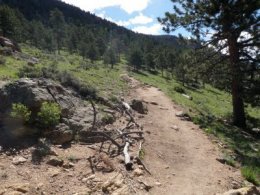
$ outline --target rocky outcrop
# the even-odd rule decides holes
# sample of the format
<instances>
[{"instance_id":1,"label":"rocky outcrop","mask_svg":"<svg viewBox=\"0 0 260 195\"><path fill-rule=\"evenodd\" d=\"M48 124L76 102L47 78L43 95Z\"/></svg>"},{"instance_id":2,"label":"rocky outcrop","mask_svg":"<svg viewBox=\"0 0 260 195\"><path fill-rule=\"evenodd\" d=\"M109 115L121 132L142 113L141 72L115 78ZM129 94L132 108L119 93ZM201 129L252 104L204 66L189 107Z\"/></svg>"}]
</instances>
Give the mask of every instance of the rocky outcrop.
<instances>
[{"instance_id":1,"label":"rocky outcrop","mask_svg":"<svg viewBox=\"0 0 260 195\"><path fill-rule=\"evenodd\" d=\"M245 187L240 189L232 190L229 191L222 194L216 194L219 195L260 195L260 189L256 188L258 187L253 186L251 187Z\"/></svg>"},{"instance_id":2,"label":"rocky outcrop","mask_svg":"<svg viewBox=\"0 0 260 195\"><path fill-rule=\"evenodd\" d=\"M33 113L39 111L42 103L45 101L51 102L55 102L59 104L61 108L63 117L67 117L74 112L76 106L79 102L78 98L74 97L72 92L64 88L60 85L52 81L45 79L32 79L24 78L7 85L0 90L0 98L1 102L0 107L0 112L5 112L10 110L12 103L21 103L27 106Z\"/></svg>"},{"instance_id":3,"label":"rocky outcrop","mask_svg":"<svg viewBox=\"0 0 260 195\"><path fill-rule=\"evenodd\" d=\"M1 36L0 37L0 46L9 48L13 51L20 51L20 49L18 45L16 45L18 44L5 37Z\"/></svg>"},{"instance_id":4,"label":"rocky outcrop","mask_svg":"<svg viewBox=\"0 0 260 195\"><path fill-rule=\"evenodd\" d=\"M55 144L62 144L70 141L74 139L75 134L81 131L87 132L92 128L93 118L93 110L91 106L78 97L74 91L68 89L53 81L46 79L34 79L22 78L22 79L6 85L0 90L0 113L7 116L11 109L12 103L21 103L27 106L32 112L32 116L37 116L36 112L37 113L40 109L42 103L46 101L51 102L55 102L60 105L61 111L61 119L60 124L55 127L51 132L48 132L45 134L50 136ZM99 117L97 117L97 123L99 123ZM23 134L27 135L25 131Z\"/></svg>"}]
</instances>

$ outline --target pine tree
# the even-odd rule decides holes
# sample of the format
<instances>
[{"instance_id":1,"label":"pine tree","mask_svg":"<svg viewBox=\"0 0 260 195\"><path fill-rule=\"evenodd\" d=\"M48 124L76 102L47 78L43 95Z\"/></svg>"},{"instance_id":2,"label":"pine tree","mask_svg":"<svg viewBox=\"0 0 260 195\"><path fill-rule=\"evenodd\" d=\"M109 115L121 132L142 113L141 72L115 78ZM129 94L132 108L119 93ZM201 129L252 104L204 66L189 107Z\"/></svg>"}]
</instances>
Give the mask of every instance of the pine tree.
<instances>
[{"instance_id":1,"label":"pine tree","mask_svg":"<svg viewBox=\"0 0 260 195\"><path fill-rule=\"evenodd\" d=\"M129 61L130 65L132 65L133 66L135 71L140 70L143 62L143 57L141 51L137 49L132 49L132 50L129 57Z\"/></svg>"},{"instance_id":2,"label":"pine tree","mask_svg":"<svg viewBox=\"0 0 260 195\"><path fill-rule=\"evenodd\" d=\"M155 71L155 67L154 56L152 53L146 53L144 59L144 63L147 69L150 70Z\"/></svg>"},{"instance_id":3,"label":"pine tree","mask_svg":"<svg viewBox=\"0 0 260 195\"><path fill-rule=\"evenodd\" d=\"M62 12L56 8L50 12L50 22L53 29L53 31L55 38L57 46L58 53L60 53L60 52L62 45L63 38L65 37L65 21L64 16Z\"/></svg>"},{"instance_id":4,"label":"pine tree","mask_svg":"<svg viewBox=\"0 0 260 195\"><path fill-rule=\"evenodd\" d=\"M95 62L93 61L98 60L99 56L99 53L97 48L95 44L93 42L88 48L87 53L86 53L88 57L91 61L91 62Z\"/></svg>"},{"instance_id":5,"label":"pine tree","mask_svg":"<svg viewBox=\"0 0 260 195\"><path fill-rule=\"evenodd\" d=\"M111 48L110 48L105 52L104 57L104 62L105 64L109 64L111 65L111 69L113 69L115 64L118 62L117 59L117 57L115 51Z\"/></svg>"},{"instance_id":6,"label":"pine tree","mask_svg":"<svg viewBox=\"0 0 260 195\"><path fill-rule=\"evenodd\" d=\"M15 14L14 10L13 10L7 6L3 5L5 6L0 6L0 34L5 37L14 38L15 35L17 31L16 29L18 28L18 19Z\"/></svg>"},{"instance_id":7,"label":"pine tree","mask_svg":"<svg viewBox=\"0 0 260 195\"><path fill-rule=\"evenodd\" d=\"M180 27L183 27L189 31L199 39L209 34L212 34L208 41L203 45L206 46L210 44L214 46L218 52L223 52L225 48L228 51L225 56L229 58L229 68L232 73L232 82L231 87L233 107L233 123L239 127L246 127L246 121L244 108L243 91L244 87L243 84L244 74L242 67L246 64L251 64L260 60L255 57L259 55L259 14L260 0L249 0L251 1L239 0L226 1L208 0L204 1L200 0L172 0L174 4L174 14L167 12L165 18L159 19L160 22L165 26L164 29L168 32L173 31ZM250 55L248 51L249 48L254 51L255 55ZM246 34L250 36L242 36Z\"/></svg>"}]
</instances>

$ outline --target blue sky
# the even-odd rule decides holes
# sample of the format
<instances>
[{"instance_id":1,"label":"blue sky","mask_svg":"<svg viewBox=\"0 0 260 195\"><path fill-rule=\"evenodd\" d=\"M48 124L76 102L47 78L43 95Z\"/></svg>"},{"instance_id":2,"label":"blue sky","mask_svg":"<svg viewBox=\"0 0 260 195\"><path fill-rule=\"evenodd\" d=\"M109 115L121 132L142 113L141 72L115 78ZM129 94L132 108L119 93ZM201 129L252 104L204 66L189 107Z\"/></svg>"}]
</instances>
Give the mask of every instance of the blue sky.
<instances>
[{"instance_id":1,"label":"blue sky","mask_svg":"<svg viewBox=\"0 0 260 195\"><path fill-rule=\"evenodd\" d=\"M82 10L89 11L100 17L101 17L116 23L119 25L140 33L157 35L166 34L162 29L162 27L157 20L157 17L163 17L166 11L172 11L173 3L169 0L62 0L65 2L76 6L81 8ZM173 33L173 34L178 35L178 33L182 33L185 37L186 33L182 30L180 30Z\"/></svg>"}]
</instances>

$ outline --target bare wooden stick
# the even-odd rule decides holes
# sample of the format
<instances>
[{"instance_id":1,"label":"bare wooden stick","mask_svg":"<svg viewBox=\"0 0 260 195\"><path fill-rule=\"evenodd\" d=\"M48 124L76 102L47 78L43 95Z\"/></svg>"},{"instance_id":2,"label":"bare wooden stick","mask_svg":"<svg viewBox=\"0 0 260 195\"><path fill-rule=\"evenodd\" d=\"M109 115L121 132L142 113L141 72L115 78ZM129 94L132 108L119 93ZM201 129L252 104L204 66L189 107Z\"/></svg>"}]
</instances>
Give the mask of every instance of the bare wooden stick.
<instances>
[{"instance_id":1,"label":"bare wooden stick","mask_svg":"<svg viewBox=\"0 0 260 195\"><path fill-rule=\"evenodd\" d=\"M92 173L93 174L95 174L95 172L92 160L92 156L90 156L89 158L88 156L88 161L89 161Z\"/></svg>"},{"instance_id":2,"label":"bare wooden stick","mask_svg":"<svg viewBox=\"0 0 260 195\"><path fill-rule=\"evenodd\" d=\"M99 151L100 154L103 148L104 142L104 140L101 144Z\"/></svg>"},{"instance_id":3,"label":"bare wooden stick","mask_svg":"<svg viewBox=\"0 0 260 195\"><path fill-rule=\"evenodd\" d=\"M93 121L92 126L92 130L94 130L96 125L96 117L97 113L94 102L90 99L89 100L93 109L94 114L93 115Z\"/></svg>"},{"instance_id":4,"label":"bare wooden stick","mask_svg":"<svg viewBox=\"0 0 260 195\"><path fill-rule=\"evenodd\" d=\"M140 158L141 153L142 149L142 143L144 142L140 142L139 147L138 154L136 155Z\"/></svg>"},{"instance_id":5,"label":"bare wooden stick","mask_svg":"<svg viewBox=\"0 0 260 195\"><path fill-rule=\"evenodd\" d=\"M145 171L151 175L153 175L151 173L146 166L139 157L136 157L137 163L142 165L144 167Z\"/></svg>"},{"instance_id":6,"label":"bare wooden stick","mask_svg":"<svg viewBox=\"0 0 260 195\"><path fill-rule=\"evenodd\" d=\"M127 169L127 170L131 170L133 165L133 162L132 164L130 156L128 152L128 151L130 144L128 141L126 143L123 151L125 159L125 165Z\"/></svg>"},{"instance_id":7,"label":"bare wooden stick","mask_svg":"<svg viewBox=\"0 0 260 195\"><path fill-rule=\"evenodd\" d=\"M97 135L104 137L108 140L110 140L113 144L117 146L118 150L118 154L120 154L121 150L124 146L122 144L122 146L118 143L114 140L116 139L114 139L108 135L104 132L100 131L92 131L91 133L95 134L93 135L95 136L99 136Z\"/></svg>"}]
</instances>

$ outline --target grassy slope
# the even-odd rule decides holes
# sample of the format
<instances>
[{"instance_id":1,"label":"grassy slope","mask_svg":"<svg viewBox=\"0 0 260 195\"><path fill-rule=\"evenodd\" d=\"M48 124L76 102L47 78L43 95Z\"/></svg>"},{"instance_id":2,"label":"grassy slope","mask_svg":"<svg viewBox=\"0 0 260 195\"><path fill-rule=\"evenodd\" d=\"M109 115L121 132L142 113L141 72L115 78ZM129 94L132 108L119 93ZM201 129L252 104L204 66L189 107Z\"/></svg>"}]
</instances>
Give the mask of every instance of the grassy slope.
<instances>
[{"instance_id":1,"label":"grassy slope","mask_svg":"<svg viewBox=\"0 0 260 195\"><path fill-rule=\"evenodd\" d=\"M242 131L236 127L223 123L224 119L230 118L232 110L231 101L231 96L230 94L207 85L203 88L196 90L185 87L183 87L180 83L173 79L168 80L158 75L156 75L145 72L146 73L132 73L132 76L145 83L150 84L161 89L163 91L176 103L183 106L186 111L191 115L193 122L198 124L208 133L217 137L223 143L228 146L223 148L223 158L225 158L228 164L232 165L236 164L236 160L242 163L242 174L250 181L260 186L260 143L259 139L255 139L247 136L240 132ZM260 109L248 106L246 110L249 116L257 119L260 119ZM186 98L174 90L175 87L182 87L187 95L192 96L192 101ZM258 120L258 126L260 121ZM234 155L235 152L238 155Z\"/></svg>"},{"instance_id":2,"label":"grassy slope","mask_svg":"<svg viewBox=\"0 0 260 195\"><path fill-rule=\"evenodd\" d=\"M49 54L35 48L30 47L26 45L22 45L22 49L24 53L35 57L39 59L39 64L35 65L35 69L39 69L45 67L57 66L58 70L65 71L65 70L74 75L82 81L87 84L96 88L100 95L108 97L112 95L115 96L121 96L126 89L126 83L119 79L122 72L122 66L119 64L112 70L101 62L102 61L97 62L93 65L87 60L83 60L81 56L74 54L72 55L67 52L62 51L60 55ZM5 59L5 64L0 66L0 80L7 79L13 80L18 79L18 75L19 69L28 63L23 60L19 60L12 57L1 57ZM83 68L87 66L89 68Z\"/></svg>"},{"instance_id":3,"label":"grassy slope","mask_svg":"<svg viewBox=\"0 0 260 195\"><path fill-rule=\"evenodd\" d=\"M232 110L231 103L231 95L207 85L203 89L195 90L185 88L185 93L193 97L192 101L175 92L174 87L181 86L181 84L172 79L173 80L167 80L158 75L155 75L147 73L142 74L130 73L136 78L144 82L155 86L161 89L177 103L186 108L193 118L193 122L200 124L205 130L207 132L214 135L227 145L230 150L224 150L225 156L229 164L234 164L234 157L231 151L236 151L239 155L239 159L243 166L242 171L246 178L255 183L260 183L260 170L259 166L260 152L260 145L259 141L251 138L246 138L239 129L225 124L218 119L230 116ZM89 69L82 68L82 64L90 64L89 61L85 61L80 56L75 54L73 55L63 51L60 55L49 54L37 49L23 45L22 48L23 52L32 56L36 57L41 61L36 66L36 68L46 67L56 65L59 70L65 70L75 75L82 81L98 89L100 95L108 97L122 95L127 88L125 83L120 80L120 74L122 74L124 70L124 61L117 65L115 69L111 70L100 61L95 63L95 65L88 68ZM12 57L5 57L6 61L4 65L0 65L0 79L17 79L19 68L27 63L23 60L18 60ZM247 111L249 115L255 118L260 118L260 109L247 107Z\"/></svg>"}]
</instances>

